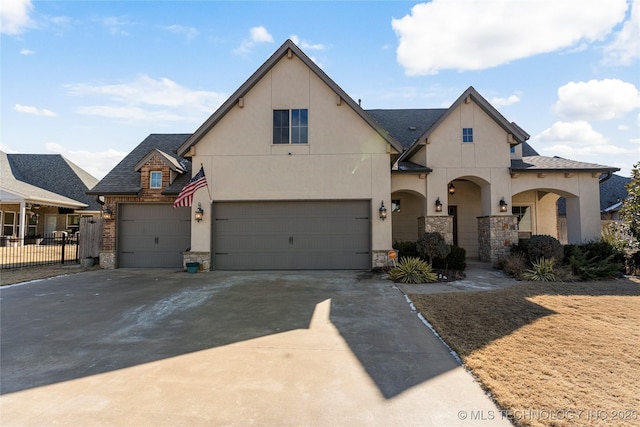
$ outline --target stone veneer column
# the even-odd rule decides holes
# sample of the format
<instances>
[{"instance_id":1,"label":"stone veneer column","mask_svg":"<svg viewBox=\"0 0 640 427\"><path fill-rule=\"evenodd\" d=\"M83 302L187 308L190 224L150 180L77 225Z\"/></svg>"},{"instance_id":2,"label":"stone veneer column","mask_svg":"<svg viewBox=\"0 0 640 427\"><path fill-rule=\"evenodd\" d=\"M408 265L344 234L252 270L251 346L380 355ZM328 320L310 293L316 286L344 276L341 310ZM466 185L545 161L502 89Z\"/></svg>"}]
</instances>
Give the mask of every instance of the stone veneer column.
<instances>
[{"instance_id":1,"label":"stone veneer column","mask_svg":"<svg viewBox=\"0 0 640 427\"><path fill-rule=\"evenodd\" d=\"M201 271L211 271L211 256L210 252L203 252L187 251L183 253L183 265L186 270L186 263L195 262L199 262Z\"/></svg>"},{"instance_id":2,"label":"stone veneer column","mask_svg":"<svg viewBox=\"0 0 640 427\"><path fill-rule=\"evenodd\" d=\"M422 236L423 233L428 232L437 232L441 234L447 244L453 244L453 216L429 216L427 217L418 217L418 236Z\"/></svg>"},{"instance_id":3,"label":"stone veneer column","mask_svg":"<svg viewBox=\"0 0 640 427\"><path fill-rule=\"evenodd\" d=\"M509 255L511 245L518 242L517 217L509 215L502 215L500 216L490 216L478 217L478 252L480 261L488 261L494 263L500 259Z\"/></svg>"}]
</instances>

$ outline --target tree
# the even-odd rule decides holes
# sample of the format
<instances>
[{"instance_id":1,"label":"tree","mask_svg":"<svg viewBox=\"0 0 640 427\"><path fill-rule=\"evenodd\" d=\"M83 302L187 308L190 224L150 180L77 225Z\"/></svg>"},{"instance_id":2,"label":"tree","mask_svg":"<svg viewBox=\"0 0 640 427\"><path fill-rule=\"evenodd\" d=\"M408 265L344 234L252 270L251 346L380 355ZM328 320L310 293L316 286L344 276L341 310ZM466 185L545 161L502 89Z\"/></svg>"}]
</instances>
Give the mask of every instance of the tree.
<instances>
[{"instance_id":1,"label":"tree","mask_svg":"<svg viewBox=\"0 0 640 427\"><path fill-rule=\"evenodd\" d=\"M628 196L624 201L620 211L620 215L625 224L625 227L631 235L636 246L640 240L640 162L633 165L631 176L631 181L626 186Z\"/></svg>"},{"instance_id":2,"label":"tree","mask_svg":"<svg viewBox=\"0 0 640 427\"><path fill-rule=\"evenodd\" d=\"M416 245L419 254L424 258L428 258L429 264L433 265L433 258L440 258L445 259L451 250L451 246L447 244L441 234L436 232L425 232L418 240Z\"/></svg>"}]
</instances>

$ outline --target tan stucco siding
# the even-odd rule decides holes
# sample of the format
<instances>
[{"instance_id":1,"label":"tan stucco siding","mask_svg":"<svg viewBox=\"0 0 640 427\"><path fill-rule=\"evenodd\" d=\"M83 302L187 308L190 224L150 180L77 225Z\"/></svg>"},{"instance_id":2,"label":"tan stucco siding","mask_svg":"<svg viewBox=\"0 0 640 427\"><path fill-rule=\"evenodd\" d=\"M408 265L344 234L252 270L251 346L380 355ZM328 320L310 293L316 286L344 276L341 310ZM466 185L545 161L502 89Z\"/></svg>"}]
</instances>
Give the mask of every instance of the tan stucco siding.
<instances>
[{"instance_id":1,"label":"tan stucco siding","mask_svg":"<svg viewBox=\"0 0 640 427\"><path fill-rule=\"evenodd\" d=\"M489 116L472 101L468 104L463 103L453 110L448 116L429 136L429 142L426 146L426 156L427 166L434 168L462 168L509 167L510 163L510 150L507 141L507 133ZM462 128L473 128L473 143L462 143ZM419 159L411 160L419 164Z\"/></svg>"},{"instance_id":2,"label":"tan stucco siding","mask_svg":"<svg viewBox=\"0 0 640 427\"><path fill-rule=\"evenodd\" d=\"M457 234L458 240L458 246L465 248L467 257L478 257L478 228L477 217L482 216L481 199L481 194L477 185L471 182L466 181L456 182L456 194L448 197L448 205L457 206L458 226L458 230Z\"/></svg>"},{"instance_id":3,"label":"tan stucco siding","mask_svg":"<svg viewBox=\"0 0 640 427\"><path fill-rule=\"evenodd\" d=\"M391 221L381 221L378 217L378 209L382 200L389 209L391 188L389 144L298 58L289 59L284 56L243 98L243 106L234 106L197 144L194 165L203 164L213 199L219 201L264 200L332 200L349 199L372 200L372 250L385 250L391 248ZM309 143L300 145L273 145L273 109L308 109ZM203 251L210 250L210 226L207 230L198 226L192 228L192 250ZM195 202L207 202L208 195L203 189L196 194Z\"/></svg>"}]
</instances>

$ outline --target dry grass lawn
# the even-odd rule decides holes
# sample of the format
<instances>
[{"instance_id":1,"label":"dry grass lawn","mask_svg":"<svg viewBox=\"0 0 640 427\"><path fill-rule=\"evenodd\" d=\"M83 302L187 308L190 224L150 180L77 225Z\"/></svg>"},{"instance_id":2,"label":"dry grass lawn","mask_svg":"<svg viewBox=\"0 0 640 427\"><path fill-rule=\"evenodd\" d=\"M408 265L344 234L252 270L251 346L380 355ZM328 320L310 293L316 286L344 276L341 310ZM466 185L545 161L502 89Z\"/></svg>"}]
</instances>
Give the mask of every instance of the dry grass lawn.
<instances>
[{"instance_id":1,"label":"dry grass lawn","mask_svg":"<svg viewBox=\"0 0 640 427\"><path fill-rule=\"evenodd\" d=\"M620 279L611 281L574 283L545 283L523 282L510 288L487 292L455 293L410 296L417 308L445 340L461 357L466 365L493 395L499 406L512 415L516 424L524 426L636 426L640 425L640 279Z\"/></svg>"},{"instance_id":2,"label":"dry grass lawn","mask_svg":"<svg viewBox=\"0 0 640 427\"><path fill-rule=\"evenodd\" d=\"M63 275L77 273L88 270L81 268L76 264L63 265L59 264L54 264L32 267L0 270L0 286L2 286L30 281L39 279L43 279ZM93 269L99 268L98 266L94 266Z\"/></svg>"}]
</instances>

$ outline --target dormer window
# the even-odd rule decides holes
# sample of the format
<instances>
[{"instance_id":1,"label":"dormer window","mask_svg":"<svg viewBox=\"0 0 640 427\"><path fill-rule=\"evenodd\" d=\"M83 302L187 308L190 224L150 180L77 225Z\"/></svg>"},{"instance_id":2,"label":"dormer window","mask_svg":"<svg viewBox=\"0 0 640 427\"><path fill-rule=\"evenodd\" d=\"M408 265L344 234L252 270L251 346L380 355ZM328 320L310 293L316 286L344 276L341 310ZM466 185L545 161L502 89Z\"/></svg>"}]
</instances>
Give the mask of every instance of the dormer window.
<instances>
[{"instance_id":1,"label":"dormer window","mask_svg":"<svg viewBox=\"0 0 640 427\"><path fill-rule=\"evenodd\" d=\"M154 189L161 188L162 188L162 172L160 171L151 171L150 174L150 188Z\"/></svg>"},{"instance_id":2,"label":"dormer window","mask_svg":"<svg viewBox=\"0 0 640 427\"><path fill-rule=\"evenodd\" d=\"M273 110L273 144L308 144L308 109L293 109L291 110Z\"/></svg>"},{"instance_id":3,"label":"dormer window","mask_svg":"<svg viewBox=\"0 0 640 427\"><path fill-rule=\"evenodd\" d=\"M465 143L473 143L473 128L463 128L462 131L462 142Z\"/></svg>"}]
</instances>

